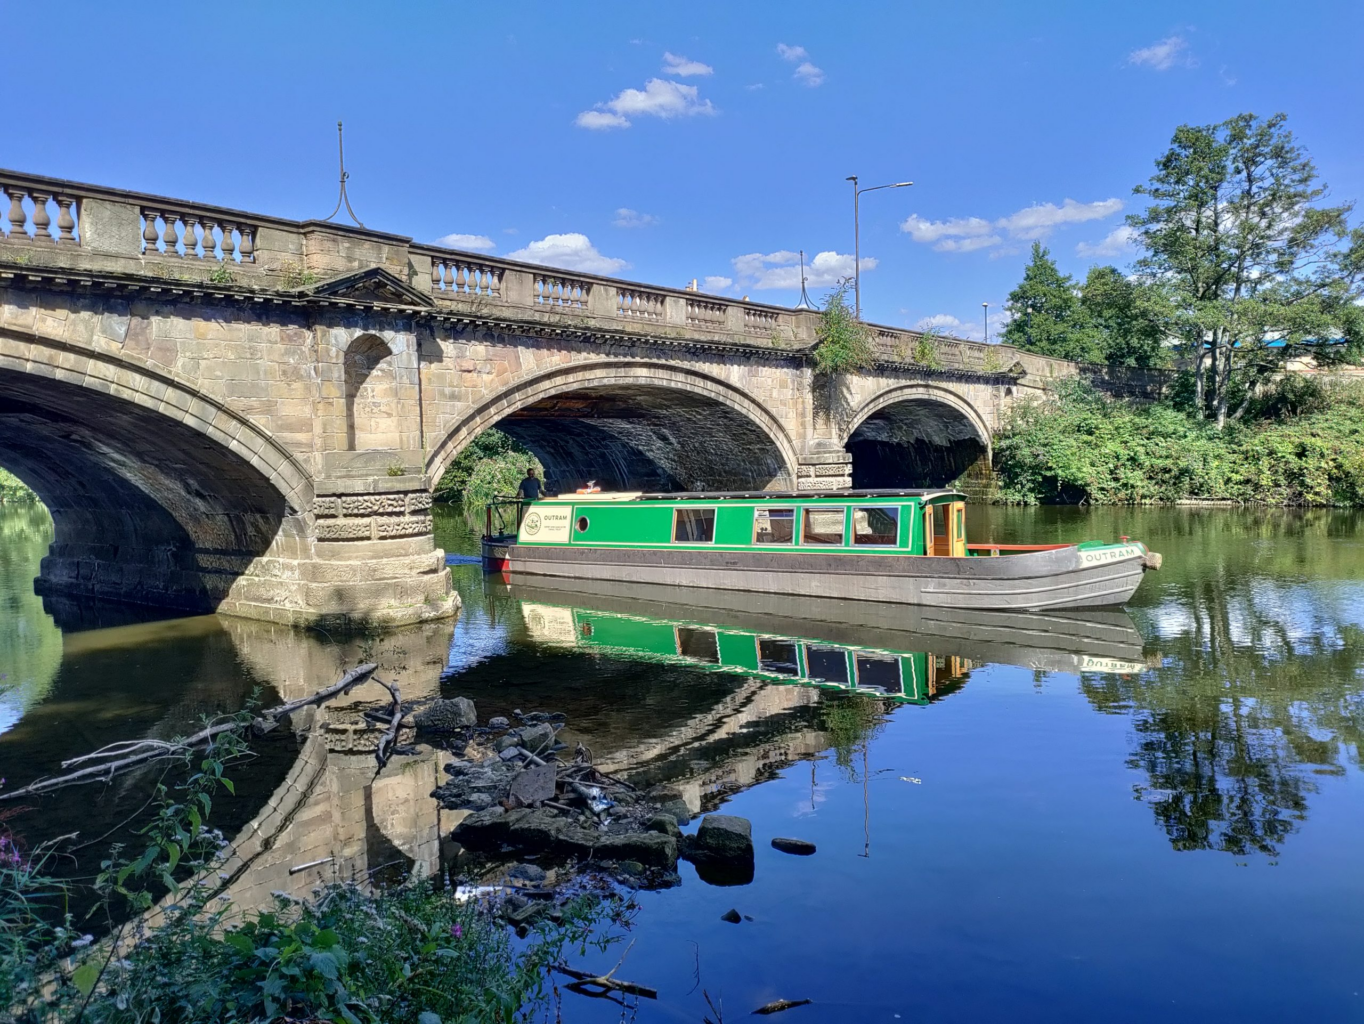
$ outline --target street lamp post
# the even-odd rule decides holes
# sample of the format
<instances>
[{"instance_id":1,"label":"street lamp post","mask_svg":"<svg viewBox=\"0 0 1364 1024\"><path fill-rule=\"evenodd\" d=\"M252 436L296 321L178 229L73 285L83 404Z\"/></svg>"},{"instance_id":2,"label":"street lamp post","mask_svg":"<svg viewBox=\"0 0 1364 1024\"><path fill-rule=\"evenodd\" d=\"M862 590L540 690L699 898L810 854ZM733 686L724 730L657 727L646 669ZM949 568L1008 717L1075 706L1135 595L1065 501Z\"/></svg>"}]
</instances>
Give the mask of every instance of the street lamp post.
<instances>
[{"instance_id":1,"label":"street lamp post","mask_svg":"<svg viewBox=\"0 0 1364 1024\"><path fill-rule=\"evenodd\" d=\"M989 304L988 302L982 302L984 314L984 329L985 333L984 340L987 345L989 341L988 310Z\"/></svg>"},{"instance_id":2,"label":"street lamp post","mask_svg":"<svg viewBox=\"0 0 1364 1024\"><path fill-rule=\"evenodd\" d=\"M845 179L853 183L854 193L855 253L855 315L857 320L861 320L860 305L860 235L859 212L859 198L862 193L881 189L906 187L914 185L911 181L901 182L858 189L858 176L853 175Z\"/></svg>"}]
</instances>

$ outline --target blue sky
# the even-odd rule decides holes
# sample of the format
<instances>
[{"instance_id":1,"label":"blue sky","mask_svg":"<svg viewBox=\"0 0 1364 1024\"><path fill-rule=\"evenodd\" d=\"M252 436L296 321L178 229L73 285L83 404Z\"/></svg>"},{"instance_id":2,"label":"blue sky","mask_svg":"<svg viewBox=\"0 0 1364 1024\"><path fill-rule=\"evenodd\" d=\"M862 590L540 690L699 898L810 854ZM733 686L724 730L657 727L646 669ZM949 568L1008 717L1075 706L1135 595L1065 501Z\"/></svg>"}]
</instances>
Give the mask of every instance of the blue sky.
<instances>
[{"instance_id":1,"label":"blue sky","mask_svg":"<svg viewBox=\"0 0 1364 1024\"><path fill-rule=\"evenodd\" d=\"M1178 123L1216 121L1241 111L1285 112L1339 200L1364 196L1364 82L1356 52L1364 31L1364 4L1352 3L732 3L437 4L433 3L47 4L41 18L19 18L4 61L11 100L0 144L0 165L298 218L327 215L335 201L335 120L345 119L351 201L368 226L431 241L458 234L486 250L679 287L697 277L714 290L790 306L798 298L789 253L807 251L816 299L852 264L851 173L868 185L911 178L915 186L862 197L863 309L869 320L904 326L935 322L953 333L979 337L982 301L997 311L1019 277L1032 238L1043 238L1066 270L1080 274L1094 262L1126 262L1121 218Z\"/></svg>"}]
</instances>

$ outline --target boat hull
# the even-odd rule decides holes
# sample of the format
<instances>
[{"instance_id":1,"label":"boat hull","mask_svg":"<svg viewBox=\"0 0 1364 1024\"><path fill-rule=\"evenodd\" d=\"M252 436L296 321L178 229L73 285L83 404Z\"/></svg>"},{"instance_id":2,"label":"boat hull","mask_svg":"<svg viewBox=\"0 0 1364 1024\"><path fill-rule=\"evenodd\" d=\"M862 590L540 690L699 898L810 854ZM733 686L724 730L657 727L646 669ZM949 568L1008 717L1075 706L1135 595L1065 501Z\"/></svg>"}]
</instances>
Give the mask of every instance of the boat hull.
<instances>
[{"instance_id":1,"label":"boat hull","mask_svg":"<svg viewBox=\"0 0 1364 1024\"><path fill-rule=\"evenodd\" d=\"M764 551L545 546L504 543L484 546L485 564L495 563L515 580L530 577L644 583L664 586L776 594L963 609L1032 611L1124 605L1138 587L1149 560L1144 548L1135 544L1089 550L1071 547L993 557L831 554L812 551L768 552Z\"/></svg>"}]
</instances>

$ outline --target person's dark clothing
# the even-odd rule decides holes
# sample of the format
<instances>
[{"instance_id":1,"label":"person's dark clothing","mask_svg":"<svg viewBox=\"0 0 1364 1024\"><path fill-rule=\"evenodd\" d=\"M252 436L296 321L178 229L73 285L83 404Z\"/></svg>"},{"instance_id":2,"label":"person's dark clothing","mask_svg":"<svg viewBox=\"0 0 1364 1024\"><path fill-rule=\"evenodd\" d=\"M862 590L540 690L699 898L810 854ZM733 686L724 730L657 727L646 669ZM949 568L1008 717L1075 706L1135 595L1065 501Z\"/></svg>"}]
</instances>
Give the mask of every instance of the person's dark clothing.
<instances>
[{"instance_id":1,"label":"person's dark clothing","mask_svg":"<svg viewBox=\"0 0 1364 1024\"><path fill-rule=\"evenodd\" d=\"M528 501L534 501L540 498L542 486L542 481L537 478L529 477L529 476L521 481L517 493L517 498L522 498Z\"/></svg>"}]
</instances>

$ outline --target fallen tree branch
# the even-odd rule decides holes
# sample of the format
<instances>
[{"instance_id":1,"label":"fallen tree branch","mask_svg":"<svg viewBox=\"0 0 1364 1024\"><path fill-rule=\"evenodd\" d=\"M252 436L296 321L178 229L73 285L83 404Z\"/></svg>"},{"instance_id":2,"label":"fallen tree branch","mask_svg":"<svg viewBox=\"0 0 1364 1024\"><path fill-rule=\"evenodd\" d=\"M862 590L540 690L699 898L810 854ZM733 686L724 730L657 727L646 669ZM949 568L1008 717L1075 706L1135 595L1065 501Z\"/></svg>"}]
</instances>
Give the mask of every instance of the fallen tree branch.
<instances>
[{"instance_id":1,"label":"fallen tree branch","mask_svg":"<svg viewBox=\"0 0 1364 1024\"><path fill-rule=\"evenodd\" d=\"M657 1000L657 990L631 982L615 980L614 976L621 966L634 944L632 940L615 967L604 975L595 975L569 967L561 963L552 965L552 969L576 980L564 987L581 994L596 998L607 997L613 991Z\"/></svg>"},{"instance_id":2,"label":"fallen tree branch","mask_svg":"<svg viewBox=\"0 0 1364 1024\"><path fill-rule=\"evenodd\" d=\"M384 768L389 761L403 715L400 692L397 685L384 682L376 678L374 682L388 690L392 701L389 720L386 728L380 739L375 753L377 764L376 774Z\"/></svg>"},{"instance_id":3,"label":"fallen tree branch","mask_svg":"<svg viewBox=\"0 0 1364 1024\"><path fill-rule=\"evenodd\" d=\"M27 795L36 795L68 786L97 781L109 781L116 774L152 761L180 756L210 741L219 734L240 728L240 722L231 720L209 726L190 736L175 742L157 740L121 741L107 746L86 755L63 762L62 767L97 760L103 761L63 775L41 778L20 789L0 792L0 802L14 800ZM364 682L378 667L373 664L366 664L347 672L339 682L308 697L293 701L262 712L260 718L271 723L305 706L319 704Z\"/></svg>"}]
</instances>

